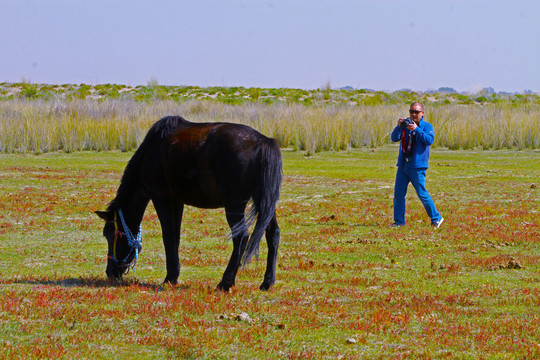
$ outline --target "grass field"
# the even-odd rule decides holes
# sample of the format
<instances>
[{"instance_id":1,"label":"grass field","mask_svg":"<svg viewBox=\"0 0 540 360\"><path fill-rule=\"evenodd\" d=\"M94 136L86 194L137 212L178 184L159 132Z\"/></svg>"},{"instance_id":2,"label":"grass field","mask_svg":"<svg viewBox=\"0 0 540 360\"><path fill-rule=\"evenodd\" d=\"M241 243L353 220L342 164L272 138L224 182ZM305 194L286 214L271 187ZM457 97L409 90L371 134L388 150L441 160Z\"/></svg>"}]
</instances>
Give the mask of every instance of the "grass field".
<instances>
[{"instance_id":1,"label":"grass field","mask_svg":"<svg viewBox=\"0 0 540 360\"><path fill-rule=\"evenodd\" d=\"M397 147L387 145L371 149L357 149L347 152L321 152L307 156L304 152L284 151L284 179L278 217L282 233L276 285L269 293L257 290L264 272L265 248L261 246L261 264L252 263L238 274L235 288L228 294L214 292L231 253L223 210L185 209L181 248L182 271L178 287L159 286L165 275L164 254L157 218L151 205L143 222L143 248L136 271L127 275L123 284L105 280L106 244L101 234L102 222L92 212L104 208L115 194L124 167L132 152L52 152L40 155L0 154L0 358L135 358L238 359L473 358L506 359L540 357L540 261L540 153L536 150L462 151L432 150L427 186L446 220L440 229L433 231L418 199L410 188L406 228L392 229L392 197Z\"/></svg>"},{"instance_id":2,"label":"grass field","mask_svg":"<svg viewBox=\"0 0 540 360\"><path fill-rule=\"evenodd\" d=\"M426 105L426 119L434 126L437 135L433 146L451 149L482 149L486 150L513 149L540 149L540 94L449 94L400 91L389 93L364 90L332 90L328 88L315 90L285 89L175 87L153 84L133 88L122 85L53 85L21 83L17 84L0 83L0 153L32 153L88 151L136 150L151 124L166 115L180 115L193 122L209 122L220 121L241 123L252 127L266 135L277 139L281 147L312 153L389 145L389 135L399 118L408 116L409 103L420 101Z\"/></svg>"}]
</instances>

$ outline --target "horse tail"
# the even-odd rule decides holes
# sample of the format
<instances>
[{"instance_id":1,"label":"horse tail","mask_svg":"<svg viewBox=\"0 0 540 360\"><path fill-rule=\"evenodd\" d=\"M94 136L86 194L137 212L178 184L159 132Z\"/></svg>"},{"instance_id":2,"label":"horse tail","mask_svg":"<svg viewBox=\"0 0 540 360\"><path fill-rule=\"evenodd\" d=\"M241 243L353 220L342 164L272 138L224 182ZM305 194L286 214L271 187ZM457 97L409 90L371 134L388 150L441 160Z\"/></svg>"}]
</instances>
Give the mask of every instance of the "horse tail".
<instances>
[{"instance_id":1,"label":"horse tail","mask_svg":"<svg viewBox=\"0 0 540 360\"><path fill-rule=\"evenodd\" d=\"M256 223L246 246L246 250L242 258L242 263L244 266L251 261L254 255L258 258L258 251L261 239L264 234L266 229L275 215L276 207L280 194L280 189L282 178L282 167L281 152L279 146L275 140L270 138L265 138L260 145L258 150L257 161L259 170L257 176L255 189L252 197L253 203L248 215L248 224L256 219Z\"/></svg>"}]
</instances>

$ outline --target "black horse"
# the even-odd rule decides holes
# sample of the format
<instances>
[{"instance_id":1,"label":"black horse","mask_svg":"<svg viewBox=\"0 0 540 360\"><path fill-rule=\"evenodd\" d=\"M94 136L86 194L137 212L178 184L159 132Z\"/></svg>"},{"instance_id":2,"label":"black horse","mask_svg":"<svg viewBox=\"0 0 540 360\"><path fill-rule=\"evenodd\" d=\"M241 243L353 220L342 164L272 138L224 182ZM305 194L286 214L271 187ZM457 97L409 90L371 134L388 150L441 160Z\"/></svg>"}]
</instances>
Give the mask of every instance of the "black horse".
<instances>
[{"instance_id":1,"label":"black horse","mask_svg":"<svg viewBox=\"0 0 540 360\"><path fill-rule=\"evenodd\" d=\"M248 126L228 123L192 123L178 116L170 116L161 119L152 126L142 143L127 165L115 198L104 212L96 211L97 215L106 221L103 232L108 242L108 258L106 272L108 277L121 279L123 274L134 264L142 247L140 226L148 201L152 200L161 224L166 257L167 274L164 282L176 284L180 272L179 251L181 220L185 204L201 208L225 208L226 218L231 229L233 242L232 254L218 289L228 291L235 283L235 277L240 266L246 264L257 254L261 238L265 232L268 246L267 266L261 289L267 290L274 284L276 263L280 232L276 217L276 204L278 200L282 176L282 166L280 149L276 141L261 134ZM250 237L248 231L249 222L257 220ZM249 213L245 216L247 204L252 199L252 204Z\"/></svg>"}]
</instances>

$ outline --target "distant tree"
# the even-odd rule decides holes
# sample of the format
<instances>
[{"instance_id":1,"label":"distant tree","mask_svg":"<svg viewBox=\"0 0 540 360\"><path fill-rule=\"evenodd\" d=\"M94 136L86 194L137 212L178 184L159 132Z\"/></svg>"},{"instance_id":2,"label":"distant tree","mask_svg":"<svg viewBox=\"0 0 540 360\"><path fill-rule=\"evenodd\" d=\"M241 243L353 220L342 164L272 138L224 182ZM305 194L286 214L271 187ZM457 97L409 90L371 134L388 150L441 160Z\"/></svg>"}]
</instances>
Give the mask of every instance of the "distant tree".
<instances>
[{"instance_id":1,"label":"distant tree","mask_svg":"<svg viewBox=\"0 0 540 360\"><path fill-rule=\"evenodd\" d=\"M438 90L439 93L457 93L457 92L454 88L448 87L440 87Z\"/></svg>"}]
</instances>

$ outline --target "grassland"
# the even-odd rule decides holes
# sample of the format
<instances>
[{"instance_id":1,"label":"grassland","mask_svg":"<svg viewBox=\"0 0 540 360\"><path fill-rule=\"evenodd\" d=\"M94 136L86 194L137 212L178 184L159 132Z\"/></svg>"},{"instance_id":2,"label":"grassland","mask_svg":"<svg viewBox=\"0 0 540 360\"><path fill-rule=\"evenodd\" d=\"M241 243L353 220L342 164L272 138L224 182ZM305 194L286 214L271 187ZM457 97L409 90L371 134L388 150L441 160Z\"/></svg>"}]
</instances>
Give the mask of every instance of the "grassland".
<instances>
[{"instance_id":1,"label":"grassland","mask_svg":"<svg viewBox=\"0 0 540 360\"><path fill-rule=\"evenodd\" d=\"M122 171L132 153L116 151L31 154L0 154L0 358L121 358L250 359L463 358L488 359L533 358L540 356L540 295L539 150L450 150L440 147L433 150L427 185L446 221L440 229L433 231L419 201L411 193L405 229L392 229L392 193L397 147L383 144L377 147L338 152L283 151L285 176L278 211L282 235L276 286L269 292L258 291L265 263L252 264L238 274L237 286L228 294L214 292L231 251L223 210L185 209L181 249L182 270L179 287L160 287L165 271L159 224L151 206L143 222L143 248L136 271L127 275L125 284L105 281L106 242L101 236L102 222L91 212L103 208L114 196Z\"/></svg>"},{"instance_id":2,"label":"grassland","mask_svg":"<svg viewBox=\"0 0 540 360\"><path fill-rule=\"evenodd\" d=\"M450 358L532 358L540 356L539 310L540 305L539 200L540 97L533 94L433 94L404 91L388 93L370 91L173 87L151 84L139 87L116 85L51 85L22 83L0 85L0 358L198 358L221 359ZM128 274L125 283L112 283L104 279L106 244L101 235L101 221L92 213L113 199L124 166L152 123L167 114L179 114L193 121L225 121L245 123L278 140L283 148L285 174L278 214L282 235L276 286L269 293L257 290L264 271L265 248L261 249L262 262L241 270L232 293L224 294L214 292L231 252L223 211L186 208L182 237L180 286L162 287L165 260L157 218L151 205L143 223L143 249L136 272ZM398 117L405 116L410 101L424 101L428 118L437 131L427 184L446 222L434 232L417 198L410 193L406 228L388 229L392 219L392 193L397 147L389 144L389 134Z\"/></svg>"},{"instance_id":3,"label":"grassland","mask_svg":"<svg viewBox=\"0 0 540 360\"><path fill-rule=\"evenodd\" d=\"M42 153L61 150L67 152L92 150L101 151L115 150L132 151L138 146L151 124L165 115L181 115L192 122L219 121L237 122L252 126L266 135L276 138L283 147L311 154L321 151L344 150L367 147L374 148L390 144L389 134L399 118L406 116L409 104L418 100L425 103L427 120L432 123L437 133L435 147L454 149L540 149L540 96L532 94L528 95L520 94L507 95L478 93L473 95L406 92L383 93L364 90L341 90L321 89L317 90L281 89L171 87L154 84L133 88L120 85L66 85L56 86L21 83L17 84L0 84L0 153Z\"/></svg>"}]
</instances>

